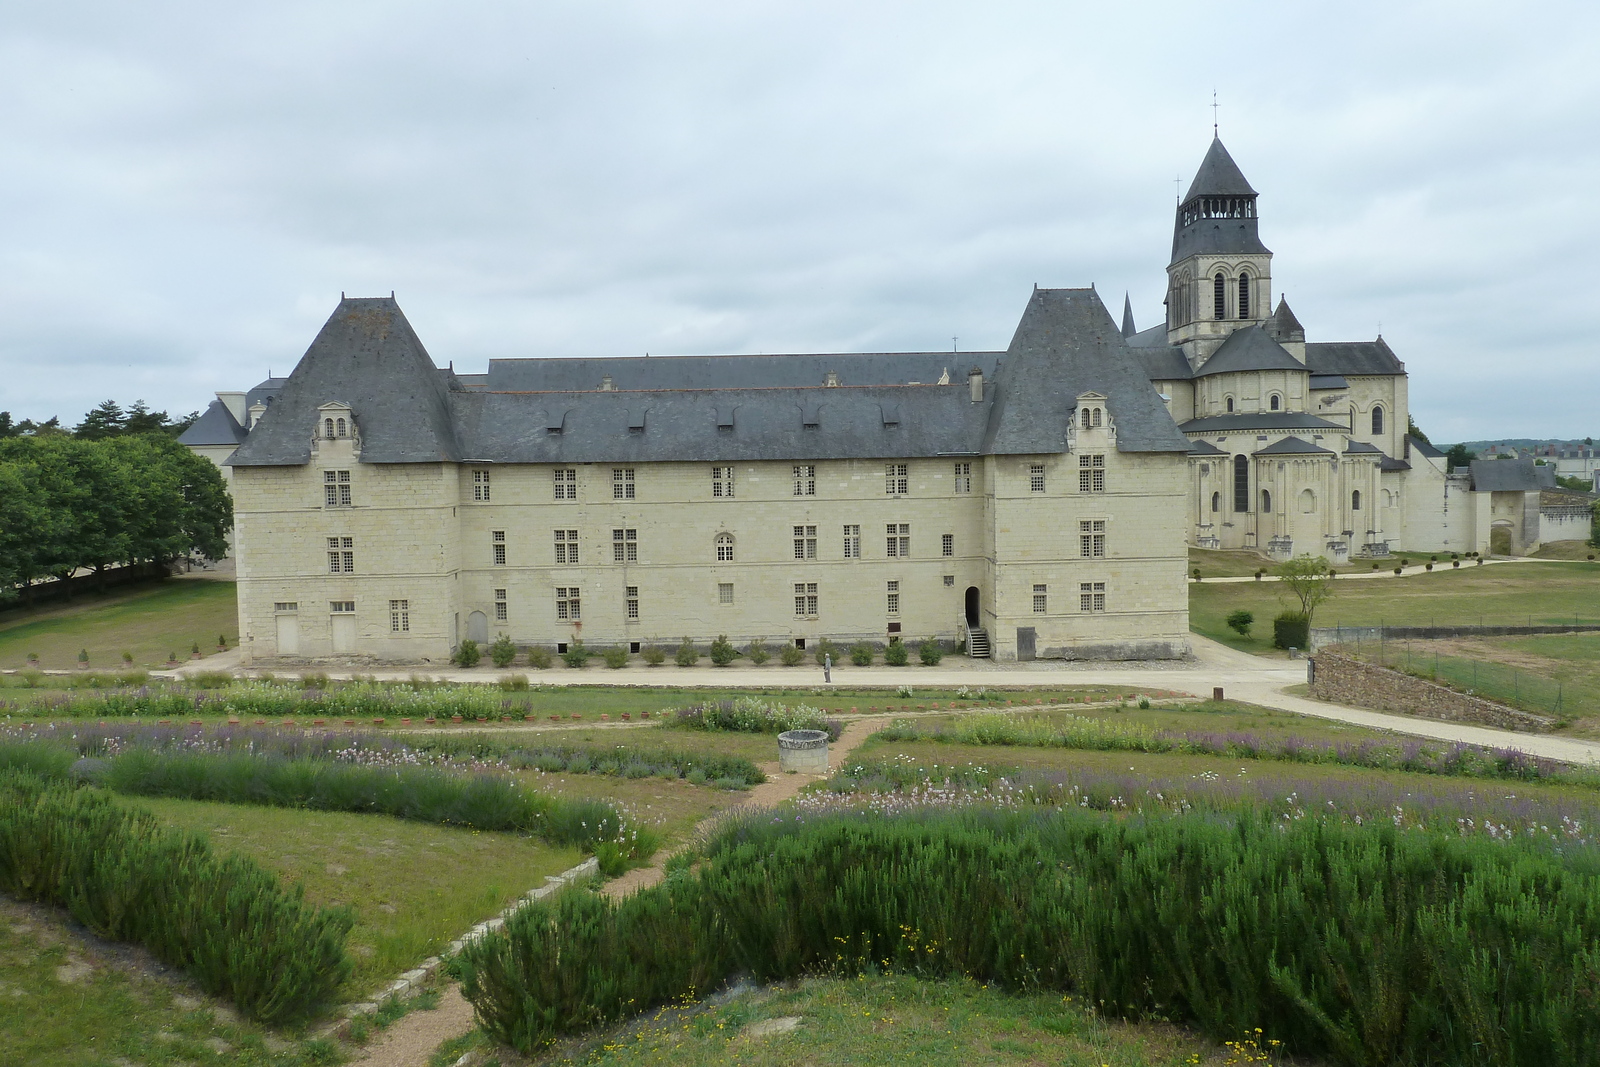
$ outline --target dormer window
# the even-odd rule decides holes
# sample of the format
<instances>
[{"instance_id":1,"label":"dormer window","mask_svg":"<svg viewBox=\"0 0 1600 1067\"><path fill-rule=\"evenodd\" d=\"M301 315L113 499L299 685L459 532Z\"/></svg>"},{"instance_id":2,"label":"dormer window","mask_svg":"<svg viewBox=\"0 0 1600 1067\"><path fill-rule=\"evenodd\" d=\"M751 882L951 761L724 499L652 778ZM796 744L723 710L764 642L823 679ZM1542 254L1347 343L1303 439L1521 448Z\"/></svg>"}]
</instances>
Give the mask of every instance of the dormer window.
<instances>
[{"instance_id":1,"label":"dormer window","mask_svg":"<svg viewBox=\"0 0 1600 1067\"><path fill-rule=\"evenodd\" d=\"M324 424L324 436L331 441L335 436L335 426L333 418L327 418Z\"/></svg>"},{"instance_id":2,"label":"dormer window","mask_svg":"<svg viewBox=\"0 0 1600 1067\"><path fill-rule=\"evenodd\" d=\"M337 434L337 438L344 438L348 436L346 420L342 418L335 419Z\"/></svg>"}]
</instances>

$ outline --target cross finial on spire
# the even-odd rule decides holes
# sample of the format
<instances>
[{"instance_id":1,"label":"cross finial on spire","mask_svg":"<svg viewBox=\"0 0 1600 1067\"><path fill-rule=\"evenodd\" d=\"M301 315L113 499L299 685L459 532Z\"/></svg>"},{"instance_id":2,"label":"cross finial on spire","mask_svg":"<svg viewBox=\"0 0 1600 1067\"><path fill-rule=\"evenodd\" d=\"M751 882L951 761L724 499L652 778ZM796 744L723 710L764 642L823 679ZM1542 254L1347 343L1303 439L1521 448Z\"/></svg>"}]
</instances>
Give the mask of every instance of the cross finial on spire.
<instances>
[{"instance_id":1,"label":"cross finial on spire","mask_svg":"<svg viewBox=\"0 0 1600 1067\"><path fill-rule=\"evenodd\" d=\"M1217 100L1217 92L1214 87L1213 96L1213 104L1211 105L1214 115L1214 138L1219 136L1218 112L1219 106Z\"/></svg>"}]
</instances>

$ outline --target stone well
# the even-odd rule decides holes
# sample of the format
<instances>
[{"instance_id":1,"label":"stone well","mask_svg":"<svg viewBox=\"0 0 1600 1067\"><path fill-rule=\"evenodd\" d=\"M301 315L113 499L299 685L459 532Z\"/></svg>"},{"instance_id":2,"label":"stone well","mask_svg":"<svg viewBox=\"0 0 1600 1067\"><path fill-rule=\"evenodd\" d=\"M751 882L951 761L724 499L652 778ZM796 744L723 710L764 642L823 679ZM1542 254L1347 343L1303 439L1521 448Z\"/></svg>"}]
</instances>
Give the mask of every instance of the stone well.
<instances>
[{"instance_id":1,"label":"stone well","mask_svg":"<svg viewBox=\"0 0 1600 1067\"><path fill-rule=\"evenodd\" d=\"M829 736L826 731L801 729L779 733L778 738L781 771L815 775L824 775L828 773L828 746Z\"/></svg>"}]
</instances>

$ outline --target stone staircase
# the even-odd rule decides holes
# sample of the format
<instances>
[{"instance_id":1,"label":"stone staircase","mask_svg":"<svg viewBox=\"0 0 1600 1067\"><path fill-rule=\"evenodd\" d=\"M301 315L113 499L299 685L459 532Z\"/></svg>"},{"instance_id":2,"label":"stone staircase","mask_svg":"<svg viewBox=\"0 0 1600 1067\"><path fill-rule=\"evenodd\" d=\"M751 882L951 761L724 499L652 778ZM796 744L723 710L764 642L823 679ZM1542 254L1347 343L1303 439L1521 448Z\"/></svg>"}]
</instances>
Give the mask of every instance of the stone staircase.
<instances>
[{"instance_id":1,"label":"stone staircase","mask_svg":"<svg viewBox=\"0 0 1600 1067\"><path fill-rule=\"evenodd\" d=\"M991 647L987 631L983 629L971 629L968 633L968 655L973 658L989 658L991 654Z\"/></svg>"}]
</instances>

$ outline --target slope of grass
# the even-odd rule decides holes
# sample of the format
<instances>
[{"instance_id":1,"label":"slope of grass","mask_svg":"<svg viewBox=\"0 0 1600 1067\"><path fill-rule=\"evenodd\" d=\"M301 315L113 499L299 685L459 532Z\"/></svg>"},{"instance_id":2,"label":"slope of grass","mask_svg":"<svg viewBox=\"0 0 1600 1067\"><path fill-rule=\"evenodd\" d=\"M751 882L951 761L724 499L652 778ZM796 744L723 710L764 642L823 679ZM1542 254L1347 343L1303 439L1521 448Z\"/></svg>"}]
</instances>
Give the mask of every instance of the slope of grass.
<instances>
[{"instance_id":1,"label":"slope of grass","mask_svg":"<svg viewBox=\"0 0 1600 1067\"><path fill-rule=\"evenodd\" d=\"M237 643L237 612L234 582L225 580L192 578L165 582L102 596L84 595L72 601L33 610L17 608L0 613L0 668L24 667L28 653L38 653L42 669L75 668L80 649L87 649L91 666L101 670L121 669L123 652L131 652L138 667L161 666L173 651L187 660L191 646L198 641L202 652L215 652L218 635L227 634L230 646Z\"/></svg>"}]
</instances>

